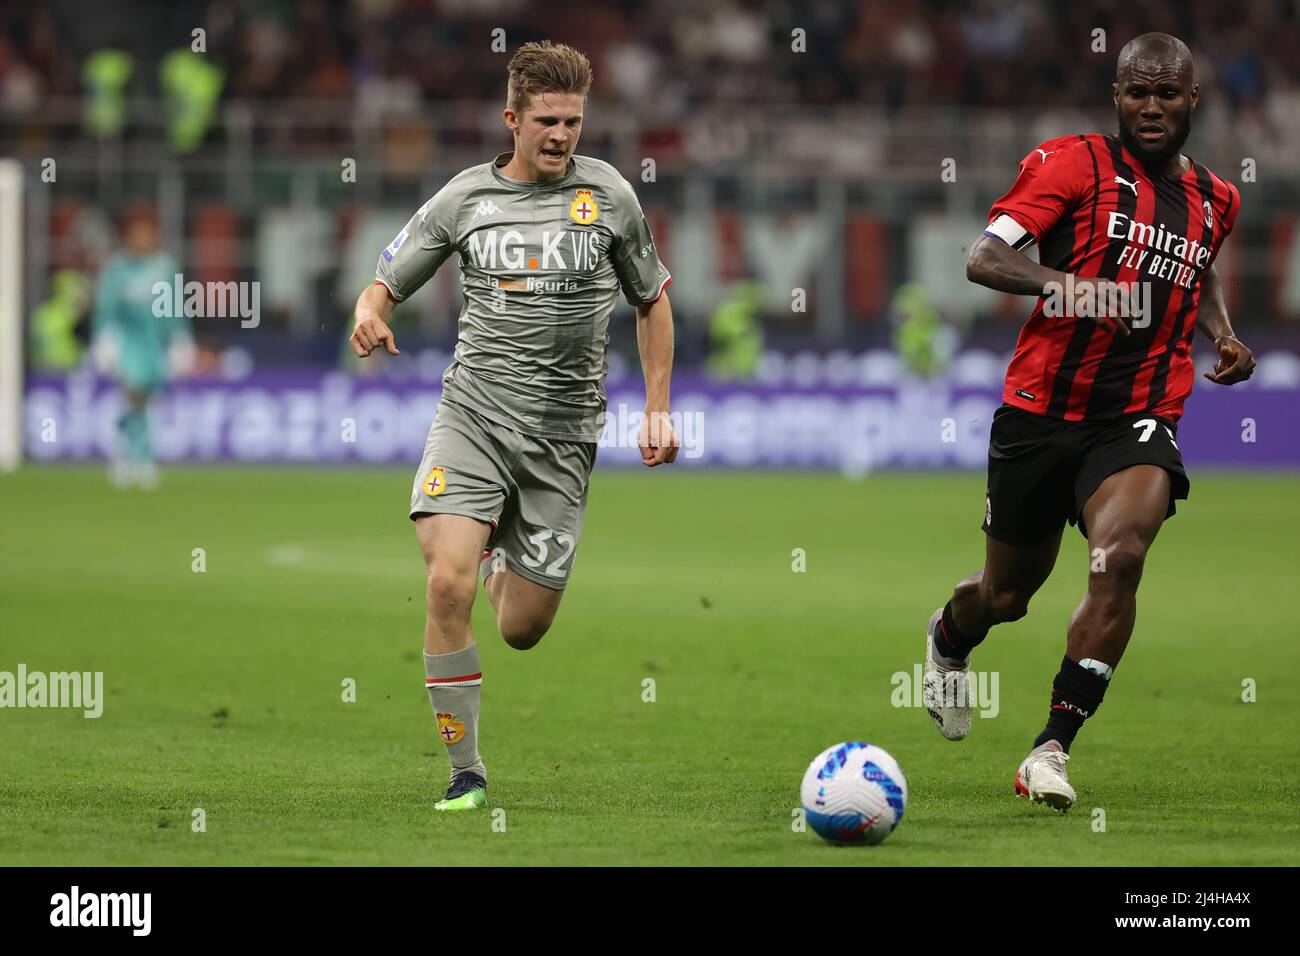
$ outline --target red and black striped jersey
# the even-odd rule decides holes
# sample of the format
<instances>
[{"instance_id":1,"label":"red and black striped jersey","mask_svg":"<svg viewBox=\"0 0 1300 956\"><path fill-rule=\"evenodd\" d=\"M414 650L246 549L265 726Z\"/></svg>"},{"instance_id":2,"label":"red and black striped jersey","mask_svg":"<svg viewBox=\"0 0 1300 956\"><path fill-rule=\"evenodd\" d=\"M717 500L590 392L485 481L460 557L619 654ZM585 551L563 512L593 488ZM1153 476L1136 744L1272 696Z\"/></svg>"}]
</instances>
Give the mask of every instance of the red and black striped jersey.
<instances>
[{"instance_id":1,"label":"red and black striped jersey","mask_svg":"<svg viewBox=\"0 0 1300 956\"><path fill-rule=\"evenodd\" d=\"M1152 174L1112 136L1084 134L1049 139L1022 159L1016 183L989 211L990 232L1022 250L1037 241L1041 264L1069 274L1142 284L1146 312L1129 337L1046 305L1049 297L1041 295L1021 332L1007 374L1003 398L1010 405L1065 420L1103 419L1140 411L1177 420L1194 378L1191 351L1202 279L1236 221L1240 198L1238 189L1195 161L1180 178Z\"/></svg>"}]
</instances>

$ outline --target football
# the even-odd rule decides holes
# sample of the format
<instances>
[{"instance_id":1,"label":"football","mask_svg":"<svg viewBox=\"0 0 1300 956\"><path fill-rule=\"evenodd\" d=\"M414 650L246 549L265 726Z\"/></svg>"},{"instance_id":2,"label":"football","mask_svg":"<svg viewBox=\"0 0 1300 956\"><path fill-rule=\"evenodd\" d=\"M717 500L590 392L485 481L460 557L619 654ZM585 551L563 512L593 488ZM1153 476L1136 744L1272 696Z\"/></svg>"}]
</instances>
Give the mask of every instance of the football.
<instances>
[{"instance_id":1,"label":"football","mask_svg":"<svg viewBox=\"0 0 1300 956\"><path fill-rule=\"evenodd\" d=\"M874 845L884 840L901 823L907 799L907 784L901 769L892 756L881 747L862 742L846 742L829 747L813 760L804 774L801 789L801 800L807 824L824 839L836 843L862 843Z\"/></svg>"}]
</instances>

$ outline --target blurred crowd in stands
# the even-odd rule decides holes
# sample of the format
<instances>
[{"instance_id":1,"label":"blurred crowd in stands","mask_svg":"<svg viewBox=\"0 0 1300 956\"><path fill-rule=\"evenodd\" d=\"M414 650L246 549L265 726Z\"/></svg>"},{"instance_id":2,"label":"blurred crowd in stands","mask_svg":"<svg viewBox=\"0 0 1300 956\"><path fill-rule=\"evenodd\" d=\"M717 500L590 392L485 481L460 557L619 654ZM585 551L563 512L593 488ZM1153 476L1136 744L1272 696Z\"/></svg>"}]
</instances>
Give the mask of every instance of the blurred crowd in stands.
<instances>
[{"instance_id":1,"label":"blurred crowd in stands","mask_svg":"<svg viewBox=\"0 0 1300 956\"><path fill-rule=\"evenodd\" d=\"M960 247L1032 144L1063 132L1108 128L1115 59L1124 42L1149 29L1175 33L1193 49L1203 102L1189 151L1228 175L1248 155L1261 173L1222 270L1247 323L1300 316L1300 219L1291 213L1300 190L1300 0L1238 0L1234 2L1007 0L402 0L0 0L0 155L60 156L60 185L32 235L45 235L49 263L32 261L28 294L33 309L55 302L84 317L88 277L112 245L110 218L128 198L157 203L170 244L191 271L221 278L288 275L296 282L279 313L269 284L267 328L286 324L335 348L349 293L401 221L368 222L408 210L413 192L509 143L500 123L508 55L528 40L551 38L587 51L596 75L585 151L631 169L654 154L667 181L739 174L746 187L765 184L760 165L807 179L838 172L849 186L844 241L790 269L804 279L829 261L846 277L819 285L836 318L836 339L886 330L858 319L991 311L973 302L960 265L926 251ZM771 276L734 265L755 254L741 227L786 228L782 195L720 189L714 197L668 186L647 200L647 209L681 266L699 262L697 282L682 281L678 314L752 363L760 348L753 330L807 335L817 311L760 310L744 277L786 290L788 257L771 257ZM142 109L160 119L174 154L207 148L206 163L187 167L151 144L132 154L134 180L112 174L125 152L102 148L101 140L132 132ZM358 204L339 184L339 144L372 141L390 193L366 192ZM261 124L246 153L222 151L245 104L247 115L287 114L293 122ZM289 238L283 204L292 192L294 204L320 218L296 224L328 237L324 244ZM936 157L963 156L963 192L942 187ZM899 308L894 289L919 281L937 299ZM955 277L958 308L944 300L933 272ZM298 177L281 195L270 158ZM452 315L449 294L425 305L426 312ZM158 196L163 171L178 178L166 204ZM289 268L278 259L304 250L317 257ZM627 117L640 138L623 135L610 120ZM808 189L789 201L805 212L816 198ZM945 223L928 222L918 211L944 211ZM1001 319L1018 323L1022 313L1013 302ZM381 137L361 131L363 121L382 127Z\"/></svg>"},{"instance_id":2,"label":"blurred crowd in stands","mask_svg":"<svg viewBox=\"0 0 1300 956\"><path fill-rule=\"evenodd\" d=\"M18 112L39 110L43 97L84 93L86 58L105 45L125 49L140 64L131 81L132 92L156 96L158 66L168 51L189 44L194 27L205 29L207 55L226 70L225 96L256 99L343 98L363 109L417 108L422 101L499 101L505 56L490 56L495 30L504 30L507 52L529 39L560 38L588 52L598 77L595 102L636 102L671 118L709 101L750 106L868 104L899 115L943 107L1069 106L1093 101L1113 77L1114 56L1124 41L1150 28L1176 33L1191 45L1205 92L1266 122L1296 96L1300 80L1300 4L1294 0L1244 0L1235 3L991 0L808 0L611 0L538 3L527 0L181 0L177 2L53 0L37 4L7 0L0 6L0 108ZM1096 53L1097 30L1105 30L1105 51Z\"/></svg>"}]
</instances>

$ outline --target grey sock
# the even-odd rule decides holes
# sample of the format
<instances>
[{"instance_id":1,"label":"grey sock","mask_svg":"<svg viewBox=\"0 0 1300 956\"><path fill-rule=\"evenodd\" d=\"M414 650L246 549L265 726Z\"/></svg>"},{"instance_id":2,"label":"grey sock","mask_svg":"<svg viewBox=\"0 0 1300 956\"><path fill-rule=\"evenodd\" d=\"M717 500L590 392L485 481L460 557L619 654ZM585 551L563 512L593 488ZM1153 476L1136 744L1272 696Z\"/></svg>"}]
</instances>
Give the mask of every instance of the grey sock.
<instances>
[{"instance_id":1,"label":"grey sock","mask_svg":"<svg viewBox=\"0 0 1300 956\"><path fill-rule=\"evenodd\" d=\"M446 747L451 764L452 775L471 770L486 778L485 768L478 752L477 742L481 683L482 678L476 642L465 648L445 655L425 655L426 684L435 716L438 735Z\"/></svg>"}]
</instances>

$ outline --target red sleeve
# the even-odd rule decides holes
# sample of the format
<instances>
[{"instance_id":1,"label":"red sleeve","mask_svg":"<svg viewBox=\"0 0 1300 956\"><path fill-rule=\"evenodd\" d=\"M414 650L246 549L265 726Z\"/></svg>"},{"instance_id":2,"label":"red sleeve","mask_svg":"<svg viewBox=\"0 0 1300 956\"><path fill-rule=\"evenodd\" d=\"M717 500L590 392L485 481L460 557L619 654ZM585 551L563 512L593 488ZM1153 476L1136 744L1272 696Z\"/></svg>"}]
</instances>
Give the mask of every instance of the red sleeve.
<instances>
[{"instance_id":1,"label":"red sleeve","mask_svg":"<svg viewBox=\"0 0 1300 956\"><path fill-rule=\"evenodd\" d=\"M1008 215L1038 241L1064 216L1070 213L1093 181L1091 166L1085 172L1080 163L1080 156L1086 156L1086 149L1081 149L1077 140L1063 142L1056 140L1045 143L1028 154L1020 163L1020 173L1009 191L994 204L989 213L989 223L994 222L1000 215Z\"/></svg>"},{"instance_id":2,"label":"red sleeve","mask_svg":"<svg viewBox=\"0 0 1300 956\"><path fill-rule=\"evenodd\" d=\"M1215 230L1212 253L1207 267L1212 266L1229 234L1235 225L1240 206L1240 192L1234 184L1225 180L1220 180L1225 188L1226 194L1226 201L1220 214L1221 228Z\"/></svg>"},{"instance_id":3,"label":"red sleeve","mask_svg":"<svg viewBox=\"0 0 1300 956\"><path fill-rule=\"evenodd\" d=\"M1224 214L1224 227L1219 241L1220 246L1234 228L1240 208L1240 193L1238 188L1230 182L1225 181L1228 194L1228 206Z\"/></svg>"}]
</instances>

